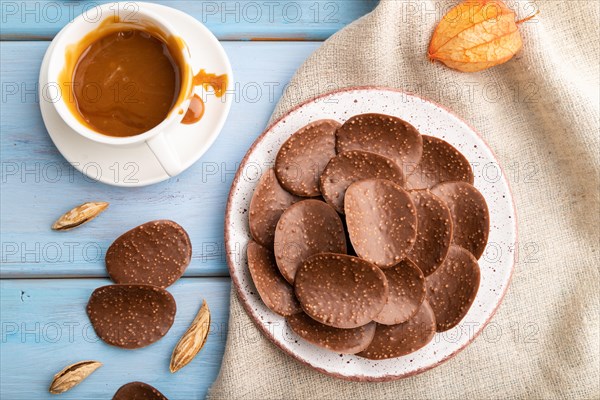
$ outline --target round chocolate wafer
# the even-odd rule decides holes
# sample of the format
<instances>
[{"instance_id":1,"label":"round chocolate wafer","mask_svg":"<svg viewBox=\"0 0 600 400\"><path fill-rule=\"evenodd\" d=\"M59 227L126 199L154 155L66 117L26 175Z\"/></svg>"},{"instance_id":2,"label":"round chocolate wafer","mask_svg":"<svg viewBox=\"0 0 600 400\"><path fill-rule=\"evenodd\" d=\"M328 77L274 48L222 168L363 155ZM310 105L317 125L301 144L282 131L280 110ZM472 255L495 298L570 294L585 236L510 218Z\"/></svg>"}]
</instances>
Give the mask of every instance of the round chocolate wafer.
<instances>
[{"instance_id":1,"label":"round chocolate wafer","mask_svg":"<svg viewBox=\"0 0 600 400\"><path fill-rule=\"evenodd\" d=\"M334 209L325 202L318 200L309 199L298 202L287 209L281 216L276 228L274 244L274 251L278 268L288 282L293 283L296 271L307 258L315 254L324 252L341 253L346 254L346 239L341 219Z\"/></svg>"},{"instance_id":2,"label":"round chocolate wafer","mask_svg":"<svg viewBox=\"0 0 600 400\"><path fill-rule=\"evenodd\" d=\"M407 255L419 268L425 276L430 275L444 260L451 244L453 227L452 218L450 211L444 202L428 190L415 190L409 192L417 211L417 236L416 241L413 247Z\"/></svg>"},{"instance_id":3,"label":"round chocolate wafer","mask_svg":"<svg viewBox=\"0 0 600 400\"><path fill-rule=\"evenodd\" d=\"M412 318L418 310L425 297L425 279L423 273L412 261L405 259L393 267L384 269L383 271L388 282L389 292L387 300L382 310L374 319L375 322L387 325L393 325L405 322Z\"/></svg>"},{"instance_id":4,"label":"round chocolate wafer","mask_svg":"<svg viewBox=\"0 0 600 400\"><path fill-rule=\"evenodd\" d=\"M366 350L357 354L358 356L370 359L376 360L393 358L403 356L414 352L427 345L434 337L436 330L435 316L426 299L421 305L415 315L409 320L403 323L395 325L384 325L378 324L376 328L374 337L371 343Z\"/></svg>"},{"instance_id":5,"label":"round chocolate wafer","mask_svg":"<svg viewBox=\"0 0 600 400\"><path fill-rule=\"evenodd\" d=\"M439 183L449 181L462 181L473 184L474 180L473 172L469 161L455 148L446 141L431 136L423 135L423 153L420 161L412 171L403 171L407 173L406 184L406 189L422 189L431 188Z\"/></svg>"},{"instance_id":6,"label":"round chocolate wafer","mask_svg":"<svg viewBox=\"0 0 600 400\"><path fill-rule=\"evenodd\" d=\"M320 184L321 192L326 201L340 213L344 214L344 198L346 190L350 184L357 181L370 178L376 178L387 179L396 183L402 186L404 183L404 176L402 171L398 165L388 158L381 156L377 154L363 151L347 151L336 156L328 163L320 178Z\"/></svg>"},{"instance_id":7,"label":"round chocolate wafer","mask_svg":"<svg viewBox=\"0 0 600 400\"><path fill-rule=\"evenodd\" d=\"M141 382L134 382L128 383L120 387L114 395L112 400L169 400L162 393L155 388L148 384Z\"/></svg>"},{"instance_id":8,"label":"round chocolate wafer","mask_svg":"<svg viewBox=\"0 0 600 400\"><path fill-rule=\"evenodd\" d=\"M307 125L292 135L281 147L276 157L275 166L275 172L282 187L293 194L305 197L314 197L320 195L319 178L323 170L331 158L335 157L335 133L340 124L333 120L318 120Z\"/></svg>"},{"instance_id":9,"label":"round chocolate wafer","mask_svg":"<svg viewBox=\"0 0 600 400\"><path fill-rule=\"evenodd\" d=\"M473 254L478 260L484 252L487 243L489 231L489 214L487 204L481 193L473 186L465 182L446 182L437 185L431 189L431 192L445 202L449 209L452 216L453 224L453 236L452 243L461 246Z\"/></svg>"},{"instance_id":10,"label":"round chocolate wafer","mask_svg":"<svg viewBox=\"0 0 600 400\"><path fill-rule=\"evenodd\" d=\"M115 240L108 249L105 258L106 268L111 278L115 283L148 284L166 288L180 278L191 261L192 249L190 239L186 231L175 222L167 220L156 220L141 225L128 231Z\"/></svg>"},{"instance_id":11,"label":"round chocolate wafer","mask_svg":"<svg viewBox=\"0 0 600 400\"><path fill-rule=\"evenodd\" d=\"M343 354L355 354L366 349L373 339L376 324L372 322L356 328L348 329L341 329L321 324L304 313L300 313L287 318L287 323L294 332L307 341L323 348Z\"/></svg>"},{"instance_id":12,"label":"round chocolate wafer","mask_svg":"<svg viewBox=\"0 0 600 400\"><path fill-rule=\"evenodd\" d=\"M351 117L336 131L336 149L338 153L353 150L363 150L379 154L392 160L400 167L403 172L412 170L419 162L423 148L421 135L411 124L396 117L380 114L362 114Z\"/></svg>"},{"instance_id":13,"label":"round chocolate wafer","mask_svg":"<svg viewBox=\"0 0 600 400\"><path fill-rule=\"evenodd\" d=\"M263 174L259 181L251 200L249 210L249 226L252 237L257 243L270 249L273 249L275 230L278 221L283 211L296 202L301 201L300 197L293 195L281 187L274 173L274 169L270 169Z\"/></svg>"},{"instance_id":14,"label":"round chocolate wafer","mask_svg":"<svg viewBox=\"0 0 600 400\"><path fill-rule=\"evenodd\" d=\"M283 277L276 266L274 255L266 248L250 240L247 249L248 265L254 283L261 298L267 307L276 313L285 316L289 316L301 312L302 310L295 296L293 288Z\"/></svg>"},{"instance_id":15,"label":"round chocolate wafer","mask_svg":"<svg viewBox=\"0 0 600 400\"><path fill-rule=\"evenodd\" d=\"M87 313L96 333L104 342L122 348L133 349L147 346L157 341L165 335L172 326L176 312L176 304L172 295L162 288L150 285L115 284L98 288L92 293L87 306Z\"/></svg>"},{"instance_id":16,"label":"round chocolate wafer","mask_svg":"<svg viewBox=\"0 0 600 400\"><path fill-rule=\"evenodd\" d=\"M446 331L457 325L465 316L475 299L480 284L480 270L477 261L470 252L456 245L452 245L445 260L437 270L426 278L427 298L435 314L437 323L437 331Z\"/></svg>"},{"instance_id":17,"label":"round chocolate wafer","mask_svg":"<svg viewBox=\"0 0 600 400\"><path fill-rule=\"evenodd\" d=\"M380 313L388 297L388 285L385 275L378 267L360 258L340 254L325 253L315 255L307 259L297 271L295 283L295 289L297 297L305 313L317 321L332 327L348 329L365 325Z\"/></svg>"},{"instance_id":18,"label":"round chocolate wafer","mask_svg":"<svg viewBox=\"0 0 600 400\"><path fill-rule=\"evenodd\" d=\"M417 220L415 207L409 194L399 186L390 181L381 179L369 179L356 182L348 187L345 197L345 214L350 238L354 249L360 257L383 268L392 266L401 261L412 248L416 239L417 229Z\"/></svg>"}]
</instances>

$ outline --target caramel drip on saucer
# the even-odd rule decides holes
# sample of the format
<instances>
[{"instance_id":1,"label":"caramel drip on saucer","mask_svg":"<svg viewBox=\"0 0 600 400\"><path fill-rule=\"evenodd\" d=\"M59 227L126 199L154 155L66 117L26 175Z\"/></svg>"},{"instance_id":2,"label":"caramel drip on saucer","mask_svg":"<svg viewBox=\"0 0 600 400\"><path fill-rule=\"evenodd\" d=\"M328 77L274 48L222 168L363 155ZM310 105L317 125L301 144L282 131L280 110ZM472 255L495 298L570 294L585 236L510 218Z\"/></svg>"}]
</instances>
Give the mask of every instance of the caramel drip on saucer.
<instances>
[{"instance_id":1,"label":"caramel drip on saucer","mask_svg":"<svg viewBox=\"0 0 600 400\"><path fill-rule=\"evenodd\" d=\"M196 86L202 85L206 91L211 87L214 91L216 97L222 97L225 93L227 89L228 83L228 78L227 74L217 75L213 73L207 73L203 68L193 77L193 85Z\"/></svg>"},{"instance_id":2,"label":"caramel drip on saucer","mask_svg":"<svg viewBox=\"0 0 600 400\"><path fill-rule=\"evenodd\" d=\"M181 123L188 124L192 124L198 122L204 116L205 106L203 101L196 93L192 98L189 105L188 109L183 118Z\"/></svg>"}]
</instances>

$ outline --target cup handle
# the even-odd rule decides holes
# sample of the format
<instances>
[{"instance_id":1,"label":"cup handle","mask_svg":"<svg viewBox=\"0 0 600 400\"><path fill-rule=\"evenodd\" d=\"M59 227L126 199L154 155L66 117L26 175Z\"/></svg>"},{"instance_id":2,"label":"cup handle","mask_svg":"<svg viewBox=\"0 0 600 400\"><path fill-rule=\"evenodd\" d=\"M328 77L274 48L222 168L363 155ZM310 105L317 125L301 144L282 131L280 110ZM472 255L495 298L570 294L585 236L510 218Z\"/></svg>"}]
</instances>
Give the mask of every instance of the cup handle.
<instances>
[{"instance_id":1,"label":"cup handle","mask_svg":"<svg viewBox=\"0 0 600 400\"><path fill-rule=\"evenodd\" d=\"M167 174L172 178L182 172L183 168L179 157L174 150L170 143L166 140L164 131L146 141L147 144Z\"/></svg>"}]
</instances>

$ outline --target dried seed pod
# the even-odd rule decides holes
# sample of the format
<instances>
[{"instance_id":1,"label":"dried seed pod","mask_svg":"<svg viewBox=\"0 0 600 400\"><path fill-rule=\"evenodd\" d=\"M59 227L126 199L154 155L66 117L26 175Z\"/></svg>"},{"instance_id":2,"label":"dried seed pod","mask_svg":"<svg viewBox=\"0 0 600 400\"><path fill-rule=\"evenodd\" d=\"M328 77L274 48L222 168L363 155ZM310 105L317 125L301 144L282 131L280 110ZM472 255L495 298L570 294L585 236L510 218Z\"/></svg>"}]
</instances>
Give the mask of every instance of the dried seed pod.
<instances>
[{"instance_id":1,"label":"dried seed pod","mask_svg":"<svg viewBox=\"0 0 600 400\"><path fill-rule=\"evenodd\" d=\"M49 391L52 394L59 394L69 390L80 383L103 364L97 361L90 360L86 361L82 361L68 366L56 374L50 386Z\"/></svg>"},{"instance_id":2,"label":"dried seed pod","mask_svg":"<svg viewBox=\"0 0 600 400\"><path fill-rule=\"evenodd\" d=\"M52 230L64 231L72 229L82 225L90 221L96 217L108 207L109 203L105 202L86 202L72 209L60 217L52 226Z\"/></svg>"},{"instance_id":3,"label":"dried seed pod","mask_svg":"<svg viewBox=\"0 0 600 400\"><path fill-rule=\"evenodd\" d=\"M518 28L519 24L533 17L533 16L520 21L515 21L515 13L500 0L466 0L454 7L445 15L436 28L433 34L428 51L428 57L432 60L439 60L449 67L464 72L474 72L483 70L510 60L522 46L522 39Z\"/></svg>"},{"instance_id":4,"label":"dried seed pod","mask_svg":"<svg viewBox=\"0 0 600 400\"><path fill-rule=\"evenodd\" d=\"M173 351L170 366L171 373L175 372L187 365L198 353L203 347L206 342L210 327L210 311L206 302L203 300L201 308L189 327L177 344Z\"/></svg>"}]
</instances>

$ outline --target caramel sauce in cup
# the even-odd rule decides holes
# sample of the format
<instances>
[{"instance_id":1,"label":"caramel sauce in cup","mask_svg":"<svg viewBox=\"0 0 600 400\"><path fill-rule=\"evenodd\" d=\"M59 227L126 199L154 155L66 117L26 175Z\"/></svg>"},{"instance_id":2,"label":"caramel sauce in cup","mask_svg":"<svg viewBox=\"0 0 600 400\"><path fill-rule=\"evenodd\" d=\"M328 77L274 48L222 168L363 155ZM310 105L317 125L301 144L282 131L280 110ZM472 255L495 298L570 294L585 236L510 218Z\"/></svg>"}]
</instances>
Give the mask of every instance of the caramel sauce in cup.
<instances>
[{"instance_id":1,"label":"caramel sauce in cup","mask_svg":"<svg viewBox=\"0 0 600 400\"><path fill-rule=\"evenodd\" d=\"M181 69L174 59L166 44L159 38L143 30L130 29L111 33L95 41L81 54L73 73L73 90L77 114L81 121L100 133L117 137L137 135L153 128L165 119L174 105L180 91Z\"/></svg>"},{"instance_id":2,"label":"caramel sauce in cup","mask_svg":"<svg viewBox=\"0 0 600 400\"><path fill-rule=\"evenodd\" d=\"M149 21L123 22L117 15L106 19L96 28L76 43L68 46L65 55L65 64L59 76L59 82L67 107L80 123L101 134L118 137L134 136L148 131L160 124L175 109L191 97L193 76L186 55L187 47L181 38L167 34Z\"/></svg>"},{"instance_id":3,"label":"caramel sauce in cup","mask_svg":"<svg viewBox=\"0 0 600 400\"><path fill-rule=\"evenodd\" d=\"M195 86L201 86L206 90L212 87L216 97L222 97L227 89L228 75L216 75L200 70L195 77L190 64L190 54L186 44L160 15L141 6L133 13L134 18L122 17L128 9L121 3L115 3L120 7L116 10L107 5L97 6L98 12L109 16L99 22L90 22L80 15L56 37L55 54L51 55L48 82L56 82L60 97L58 101L53 101L60 116L75 131L88 139L105 144L119 146L146 143L169 176L175 176L184 169L178 156L167 139L165 132L175 129L178 123L192 124L200 121L204 115L205 105L200 96L194 93Z\"/></svg>"}]
</instances>

